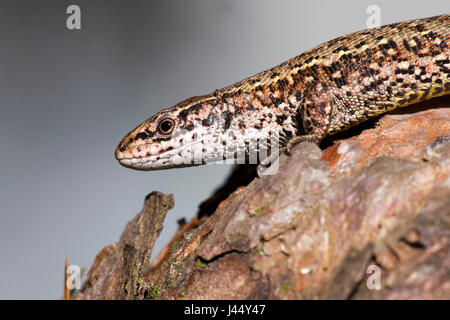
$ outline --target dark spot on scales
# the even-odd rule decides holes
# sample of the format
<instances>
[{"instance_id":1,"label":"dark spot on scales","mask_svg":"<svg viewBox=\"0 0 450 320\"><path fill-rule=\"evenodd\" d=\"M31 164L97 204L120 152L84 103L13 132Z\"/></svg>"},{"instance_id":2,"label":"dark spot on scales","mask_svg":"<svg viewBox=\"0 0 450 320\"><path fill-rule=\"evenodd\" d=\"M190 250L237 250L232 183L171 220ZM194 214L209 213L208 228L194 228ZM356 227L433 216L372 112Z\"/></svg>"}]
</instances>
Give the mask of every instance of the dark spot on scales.
<instances>
[{"instance_id":1,"label":"dark spot on scales","mask_svg":"<svg viewBox=\"0 0 450 320\"><path fill-rule=\"evenodd\" d=\"M205 126L209 126L213 123L215 119L215 115L212 113L210 113L207 119L202 120L202 125Z\"/></svg>"},{"instance_id":2,"label":"dark spot on scales","mask_svg":"<svg viewBox=\"0 0 450 320\"><path fill-rule=\"evenodd\" d=\"M189 111L190 110L186 109L182 111L181 111L179 115L185 124L187 121L187 117L189 113Z\"/></svg>"},{"instance_id":3,"label":"dark spot on scales","mask_svg":"<svg viewBox=\"0 0 450 320\"><path fill-rule=\"evenodd\" d=\"M432 31L431 31L426 34L424 34L424 37L429 40L433 40L435 39L437 35Z\"/></svg>"},{"instance_id":4,"label":"dark spot on scales","mask_svg":"<svg viewBox=\"0 0 450 320\"><path fill-rule=\"evenodd\" d=\"M356 45L355 44L355 48L359 49L360 48L366 44L366 42L364 41L362 41Z\"/></svg>"},{"instance_id":5,"label":"dark spot on scales","mask_svg":"<svg viewBox=\"0 0 450 320\"><path fill-rule=\"evenodd\" d=\"M222 118L224 121L224 130L228 130L231 124L232 118L232 114L226 111L225 110L222 114Z\"/></svg>"},{"instance_id":6,"label":"dark spot on scales","mask_svg":"<svg viewBox=\"0 0 450 320\"><path fill-rule=\"evenodd\" d=\"M189 106L189 110L193 112L194 114L198 114L198 113L202 107L203 105L202 101L201 103L198 103L190 107Z\"/></svg>"},{"instance_id":7,"label":"dark spot on scales","mask_svg":"<svg viewBox=\"0 0 450 320\"><path fill-rule=\"evenodd\" d=\"M411 51L411 47L408 42L407 40L403 40L403 44L406 50Z\"/></svg>"},{"instance_id":8,"label":"dark spot on scales","mask_svg":"<svg viewBox=\"0 0 450 320\"><path fill-rule=\"evenodd\" d=\"M422 43L417 36L414 36L413 39L416 43L417 47L419 50L422 49L423 49L423 45Z\"/></svg>"},{"instance_id":9,"label":"dark spot on scales","mask_svg":"<svg viewBox=\"0 0 450 320\"><path fill-rule=\"evenodd\" d=\"M154 139L153 142L156 143L163 141L167 141L172 139L172 136L170 135L163 137L162 136Z\"/></svg>"},{"instance_id":10,"label":"dark spot on scales","mask_svg":"<svg viewBox=\"0 0 450 320\"><path fill-rule=\"evenodd\" d=\"M310 57L306 59L304 63L306 64L310 63L313 59L313 57Z\"/></svg>"},{"instance_id":11,"label":"dark spot on scales","mask_svg":"<svg viewBox=\"0 0 450 320\"><path fill-rule=\"evenodd\" d=\"M280 73L275 72L269 77L272 79L280 75L278 74Z\"/></svg>"},{"instance_id":12,"label":"dark spot on scales","mask_svg":"<svg viewBox=\"0 0 450 320\"><path fill-rule=\"evenodd\" d=\"M276 122L278 125L282 125L283 123L287 118L287 116L285 115L280 115L282 116L277 116Z\"/></svg>"},{"instance_id":13,"label":"dark spot on scales","mask_svg":"<svg viewBox=\"0 0 450 320\"><path fill-rule=\"evenodd\" d=\"M135 140L142 139L143 139L143 140L148 138L151 136L145 132L140 132L135 136Z\"/></svg>"}]
</instances>

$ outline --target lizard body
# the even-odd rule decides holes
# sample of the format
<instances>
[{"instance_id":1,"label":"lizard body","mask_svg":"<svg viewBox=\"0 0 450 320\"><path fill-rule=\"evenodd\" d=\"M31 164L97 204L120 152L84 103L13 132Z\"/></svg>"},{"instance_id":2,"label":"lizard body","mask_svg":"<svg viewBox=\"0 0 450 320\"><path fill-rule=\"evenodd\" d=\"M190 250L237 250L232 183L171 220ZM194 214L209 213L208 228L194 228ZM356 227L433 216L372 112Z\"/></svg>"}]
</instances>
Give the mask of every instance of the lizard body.
<instances>
[{"instance_id":1,"label":"lizard body","mask_svg":"<svg viewBox=\"0 0 450 320\"><path fill-rule=\"evenodd\" d=\"M282 150L289 150L290 146L304 140L318 142L326 136L342 131L371 117L424 100L450 93L450 18L448 14L439 16L397 23L352 33L322 44L277 66L207 95L190 98L159 112L128 133L118 145L115 155L122 165L139 170L154 170L194 165L242 155L248 157L252 148L256 150L251 141L268 139L272 135L276 135L279 139ZM230 144L234 147L227 151Z\"/></svg>"}]
</instances>

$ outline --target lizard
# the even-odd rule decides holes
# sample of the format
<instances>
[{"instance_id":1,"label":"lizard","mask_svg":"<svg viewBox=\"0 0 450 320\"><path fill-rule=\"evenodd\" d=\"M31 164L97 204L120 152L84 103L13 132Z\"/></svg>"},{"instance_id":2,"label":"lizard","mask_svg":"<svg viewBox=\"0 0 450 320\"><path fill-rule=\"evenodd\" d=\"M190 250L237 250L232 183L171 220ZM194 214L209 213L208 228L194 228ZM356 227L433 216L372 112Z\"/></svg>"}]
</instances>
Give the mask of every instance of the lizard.
<instances>
[{"instance_id":1,"label":"lizard","mask_svg":"<svg viewBox=\"0 0 450 320\"><path fill-rule=\"evenodd\" d=\"M324 43L272 68L206 95L192 97L159 112L146 120L125 136L116 148L115 156L121 165L138 170L155 170L182 167L203 164L227 158L235 159L243 155L248 159L251 152L257 152L259 164L265 166L272 156L261 157L262 149L268 147L263 143L255 146L252 140L265 141L273 136L278 138L280 150L289 154L292 147L302 141L320 142L324 137L338 133L375 116L425 100L450 93L450 38L450 14L401 22L355 32Z\"/></svg>"}]
</instances>

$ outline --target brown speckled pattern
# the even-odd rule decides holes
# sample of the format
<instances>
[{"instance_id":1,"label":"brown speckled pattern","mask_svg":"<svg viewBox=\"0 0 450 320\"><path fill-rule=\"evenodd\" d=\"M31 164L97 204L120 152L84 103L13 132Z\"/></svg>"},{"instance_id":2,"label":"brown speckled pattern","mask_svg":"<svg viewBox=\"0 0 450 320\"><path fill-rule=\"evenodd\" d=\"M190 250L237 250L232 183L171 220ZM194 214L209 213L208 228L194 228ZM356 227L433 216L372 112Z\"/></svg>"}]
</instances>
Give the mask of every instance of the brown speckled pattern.
<instances>
[{"instance_id":1,"label":"brown speckled pattern","mask_svg":"<svg viewBox=\"0 0 450 320\"><path fill-rule=\"evenodd\" d=\"M282 146L304 138L319 141L326 136L346 129L373 116L423 100L450 93L449 69L450 65L450 17L445 15L387 25L380 28L360 31L338 38L320 45L271 69L204 96L190 98L153 116L128 134L117 147L116 156L123 165L137 169L150 170L177 167L171 160L174 155L182 157L186 143L192 143L199 136L216 135L222 144L232 141L245 147L250 139L265 137L274 132L281 137ZM175 120L175 129L170 135L163 135L158 132L158 123L167 116ZM232 131L234 137L225 136Z\"/></svg>"}]
</instances>

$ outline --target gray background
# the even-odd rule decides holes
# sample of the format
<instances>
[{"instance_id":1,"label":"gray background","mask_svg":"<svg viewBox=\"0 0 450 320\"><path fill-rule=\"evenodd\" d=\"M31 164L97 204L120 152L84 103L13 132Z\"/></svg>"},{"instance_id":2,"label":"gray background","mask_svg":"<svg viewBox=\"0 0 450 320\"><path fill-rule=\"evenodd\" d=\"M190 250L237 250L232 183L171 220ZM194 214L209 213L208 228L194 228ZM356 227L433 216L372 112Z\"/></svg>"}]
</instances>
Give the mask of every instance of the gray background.
<instances>
[{"instance_id":1,"label":"gray background","mask_svg":"<svg viewBox=\"0 0 450 320\"><path fill-rule=\"evenodd\" d=\"M229 166L217 165L153 172L139 172L120 167L113 157L114 148L124 134L157 111L190 96L206 93L271 67L320 43L350 32L365 28L367 16L366 9L369 4L379 4L383 24L414 18L449 13L449 1L268 1L256 0L102 1L1 1L0 5L0 290L0 299L20 298L57 299L62 295L64 257L70 257L70 263L89 268L96 255L103 247L117 241L126 223L141 209L145 195L154 190L175 194L176 206L168 215L156 251L160 250L177 228L176 220L183 216L189 219L195 215L198 206L228 174ZM82 11L82 31L69 31L66 27L66 9L69 4L78 4Z\"/></svg>"}]
</instances>

